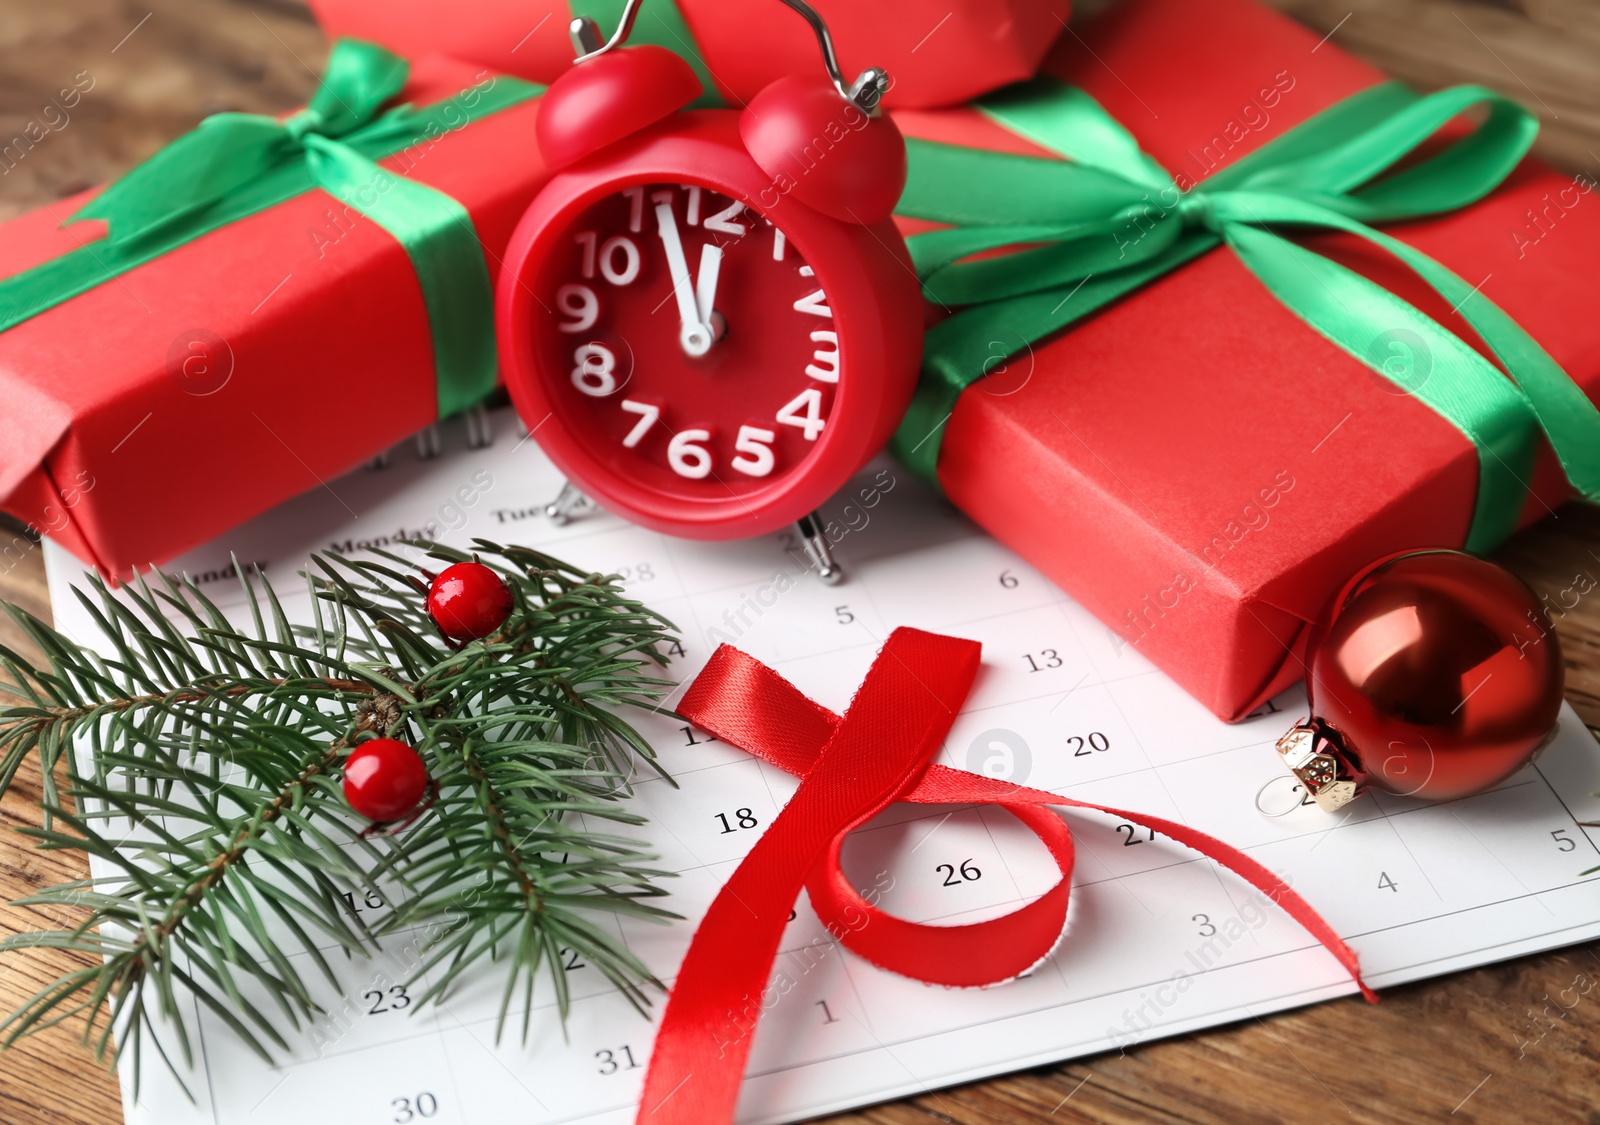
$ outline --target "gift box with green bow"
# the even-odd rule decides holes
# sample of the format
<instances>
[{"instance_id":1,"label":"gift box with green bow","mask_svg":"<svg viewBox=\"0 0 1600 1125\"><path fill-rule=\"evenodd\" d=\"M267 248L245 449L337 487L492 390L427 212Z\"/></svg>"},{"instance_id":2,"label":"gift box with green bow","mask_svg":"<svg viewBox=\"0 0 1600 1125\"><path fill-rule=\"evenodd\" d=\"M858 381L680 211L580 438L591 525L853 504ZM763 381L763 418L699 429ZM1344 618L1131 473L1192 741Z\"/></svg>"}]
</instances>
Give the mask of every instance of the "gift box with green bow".
<instances>
[{"instance_id":1,"label":"gift box with green bow","mask_svg":"<svg viewBox=\"0 0 1600 1125\"><path fill-rule=\"evenodd\" d=\"M307 108L282 118L230 113L214 115L112 185L23 216L0 229L0 506L115 577L166 560L301 491L326 483L439 417L463 410L489 394L496 380L491 282L511 230L547 176L532 139L539 86L440 58L412 64L373 44L344 39L333 46L320 86Z\"/></svg>"},{"instance_id":2,"label":"gift box with green bow","mask_svg":"<svg viewBox=\"0 0 1600 1125\"><path fill-rule=\"evenodd\" d=\"M896 114L910 140L910 178L899 212L938 322L929 330L922 387L894 443L899 456L1096 614L1110 635L1090 644L1109 661L1151 659L1221 717L1238 718L1300 677L1299 647L1334 591L1358 567L1397 549L1438 545L1486 551L1575 492L1600 496L1600 415L1589 399L1600 387L1600 208L1590 176L1558 173L1525 158L1538 129L1532 113L1481 87L1415 94L1251 0L1127 0L1059 45L1042 78L956 111Z\"/></svg>"}]
</instances>

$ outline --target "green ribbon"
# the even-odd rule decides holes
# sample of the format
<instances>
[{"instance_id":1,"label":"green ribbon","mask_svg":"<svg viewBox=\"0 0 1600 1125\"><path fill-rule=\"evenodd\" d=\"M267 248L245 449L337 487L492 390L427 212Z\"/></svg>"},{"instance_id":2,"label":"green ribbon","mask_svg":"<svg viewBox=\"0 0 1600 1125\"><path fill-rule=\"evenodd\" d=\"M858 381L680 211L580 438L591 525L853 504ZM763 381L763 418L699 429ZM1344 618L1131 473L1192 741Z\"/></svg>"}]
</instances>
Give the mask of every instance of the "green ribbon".
<instances>
[{"instance_id":1,"label":"green ribbon","mask_svg":"<svg viewBox=\"0 0 1600 1125\"><path fill-rule=\"evenodd\" d=\"M1430 257L1369 226L1467 207L1495 189L1525 156L1538 129L1536 119L1516 104L1481 87L1463 86L1420 97L1395 83L1379 85L1340 102L1184 192L1087 93L1042 78L976 103L989 118L1069 160L1039 159L909 139L909 178L898 213L952 225L908 240L927 298L948 306L966 306L928 332L919 390L893 442L899 457L935 484L940 435L961 393L1005 358L1225 243L1280 301L1333 343L1419 399L1457 427L1479 451L1479 489L1466 549L1488 551L1513 530L1526 496L1539 431L1548 438L1572 486L1589 499L1600 498L1600 410L1521 326L1469 284ZM1283 237L1287 230L1350 232L1401 260L1463 316L1505 369L1505 374L1443 325L1363 276ZM1428 156L1390 172L1450 121L1480 106L1488 111L1476 128ZM968 261L974 255L1005 249L1010 253Z\"/></svg>"},{"instance_id":2,"label":"green ribbon","mask_svg":"<svg viewBox=\"0 0 1600 1125\"><path fill-rule=\"evenodd\" d=\"M214 115L111 185L68 221L97 218L107 224L106 236L0 282L0 332L216 230L319 187L388 231L403 246L416 271L432 331L439 416L469 407L493 389L496 377L492 290L482 248L468 211L448 195L383 169L376 161L538 96L544 88L504 76L422 109L404 105L379 113L407 82L409 63L374 44L344 38L334 45L320 86L307 107L285 119L233 112Z\"/></svg>"},{"instance_id":3,"label":"green ribbon","mask_svg":"<svg viewBox=\"0 0 1600 1125\"><path fill-rule=\"evenodd\" d=\"M724 108L726 104L720 94L693 34L674 0L656 0L650 4L641 6L628 39L628 45L655 45L663 47L680 56L691 66L702 84L702 93L688 108ZM628 0L569 0L569 11L574 18L590 18L608 35L619 23Z\"/></svg>"}]
</instances>

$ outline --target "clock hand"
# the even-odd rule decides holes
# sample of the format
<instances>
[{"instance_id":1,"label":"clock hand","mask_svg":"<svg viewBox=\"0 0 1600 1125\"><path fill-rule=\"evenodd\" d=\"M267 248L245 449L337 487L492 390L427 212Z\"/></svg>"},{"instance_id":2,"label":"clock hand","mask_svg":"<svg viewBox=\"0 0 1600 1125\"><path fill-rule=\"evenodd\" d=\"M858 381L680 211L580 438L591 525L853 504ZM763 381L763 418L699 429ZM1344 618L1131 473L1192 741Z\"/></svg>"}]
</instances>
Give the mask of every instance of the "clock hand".
<instances>
[{"instance_id":1,"label":"clock hand","mask_svg":"<svg viewBox=\"0 0 1600 1125\"><path fill-rule=\"evenodd\" d=\"M683 246L672 209L671 200L669 196L656 203L655 211L658 225L658 232L664 248L680 317L680 341L686 353L691 356L702 356L710 349L712 334L700 316Z\"/></svg>"},{"instance_id":2,"label":"clock hand","mask_svg":"<svg viewBox=\"0 0 1600 1125\"><path fill-rule=\"evenodd\" d=\"M713 322L714 305L723 254L721 247L711 243L703 245L696 287L696 300L699 319L711 332L713 340L719 335Z\"/></svg>"}]
</instances>

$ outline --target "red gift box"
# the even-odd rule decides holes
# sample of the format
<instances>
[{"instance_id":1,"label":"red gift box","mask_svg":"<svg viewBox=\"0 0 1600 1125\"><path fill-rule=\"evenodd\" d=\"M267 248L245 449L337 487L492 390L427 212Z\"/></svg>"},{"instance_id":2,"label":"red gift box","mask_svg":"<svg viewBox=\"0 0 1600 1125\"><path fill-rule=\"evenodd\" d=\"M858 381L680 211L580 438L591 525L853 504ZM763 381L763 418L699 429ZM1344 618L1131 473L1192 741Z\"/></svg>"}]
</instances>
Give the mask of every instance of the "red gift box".
<instances>
[{"instance_id":1,"label":"red gift box","mask_svg":"<svg viewBox=\"0 0 1600 1125\"><path fill-rule=\"evenodd\" d=\"M953 502L1067 590L1119 636L1223 718L1237 719L1303 675L1296 650L1340 583L1377 557L1411 547L1463 545L1473 517L1480 475L1478 450L1455 426L1320 334L1271 293L1230 249L1217 247L1027 351L962 394L944 428L936 475ZM1386 78L1298 25L1247 0L1128 0L1062 43L1045 70L1090 93L1182 187L1218 172L1321 111ZM1594 315L1600 220L1592 179L1560 175L1529 159L1490 197L1465 210L1384 228L1465 278L1527 330L1591 397L1600 386L1600 323ZM1319 234L1303 242L1379 283L1482 350L1471 328L1416 275L1359 238ZM906 134L944 142L1059 159L972 110L896 114ZM1570 494L1552 453L1541 438L1521 522L1538 519Z\"/></svg>"},{"instance_id":2,"label":"red gift box","mask_svg":"<svg viewBox=\"0 0 1600 1125\"><path fill-rule=\"evenodd\" d=\"M1070 10L1070 0L957 0L953 3L900 0L864 4L833 0L813 0L813 6L827 20L847 80L869 66L884 67L894 80L886 104L901 107L952 105L1035 73L1051 42L1061 33ZM574 14L592 16L609 35L622 6L615 0L583 0L539 9L514 0L477 0L468 7L446 10L430 0L310 0L314 14L330 36L351 35L376 41L403 55L437 51L539 82L552 82L574 59L566 28ZM742 105L776 77L793 73L816 74L821 64L814 39L798 15L775 0L676 0L649 0L642 6L632 42L656 42L692 59L703 55L702 81L708 79L731 104ZM655 30L664 9L670 30Z\"/></svg>"},{"instance_id":3,"label":"red gift box","mask_svg":"<svg viewBox=\"0 0 1600 1125\"><path fill-rule=\"evenodd\" d=\"M315 188L203 234L0 333L0 505L114 578L165 561L302 491L321 486L435 420L445 400L436 381L433 328L416 267L398 238L355 207ZM491 281L515 223L548 177L532 139L538 88L441 57L417 65L394 103L431 109L426 134L377 162L397 176L444 193L470 215ZM0 279L12 278L87 245L104 246L105 223L66 221L98 193L91 191L19 218L0 228ZM0 293L0 321L14 313Z\"/></svg>"}]
</instances>

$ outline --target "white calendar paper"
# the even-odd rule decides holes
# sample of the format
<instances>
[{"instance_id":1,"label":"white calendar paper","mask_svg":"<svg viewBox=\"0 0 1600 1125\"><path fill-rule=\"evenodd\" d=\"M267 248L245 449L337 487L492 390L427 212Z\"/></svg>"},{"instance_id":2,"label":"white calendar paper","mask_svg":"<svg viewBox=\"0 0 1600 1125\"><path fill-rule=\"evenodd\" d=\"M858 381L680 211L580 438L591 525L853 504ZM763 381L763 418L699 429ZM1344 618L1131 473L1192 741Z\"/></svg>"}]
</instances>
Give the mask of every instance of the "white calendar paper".
<instances>
[{"instance_id":1,"label":"white calendar paper","mask_svg":"<svg viewBox=\"0 0 1600 1125\"><path fill-rule=\"evenodd\" d=\"M228 559L263 567L295 618L306 611L300 571L311 551L352 550L427 531L463 546L474 536L538 547L581 566L622 575L630 592L678 624L687 654L671 671L687 683L719 641L735 642L834 711L843 710L890 629L904 624L981 641L984 669L938 760L950 765L1187 823L1244 850L1291 882L1359 952L1368 982L1379 988L1600 936L1600 883L1579 873L1600 864L1599 838L1577 822L1600 819L1600 751L1569 707L1559 736L1537 761L1488 793L1440 805L1373 795L1332 816L1301 802L1272 747L1304 703L1297 693L1240 725L1219 722L1041 576L887 459L873 463L825 509L848 581L832 588L817 581L792 533L726 545L658 537L598 511L556 528L541 513L562 480L507 410L489 414L492 444L472 450L459 422L441 426L442 453L425 459L407 442L384 467L333 480L176 562L227 609L243 604ZM935 988L880 971L833 944L801 896L777 965L792 981L757 1029L738 1116L743 1122L785 1122L1353 993L1355 985L1325 949L1242 881L1182 847L1104 815L1066 813L1079 845L1067 936L1053 957L1019 982L983 990ZM417 950L397 934L374 961L339 961L347 992L323 998L329 1015L279 1068L265 1065L208 1014L191 1014L199 1046L189 1102L149 1051L139 1099L123 1073L128 1125L399 1125L631 1121L654 1031L589 965L565 968L575 999L564 1035L548 983L535 991L530 1036L494 1036L500 979L490 964L439 1005L410 1011L400 992ZM641 779L634 807L652 820L642 831L677 877L668 906L689 919L668 928L622 920L621 937L670 985L700 916L750 845L795 789L796 779L681 724L643 713L632 715L682 789ZM883 907L913 920L955 923L1007 913L1050 886L1057 872L1040 843L1001 811L898 805L851 837L845 868L863 887L892 872ZM46 556L58 627L89 643L95 635L68 588L81 564L52 545Z\"/></svg>"}]
</instances>

